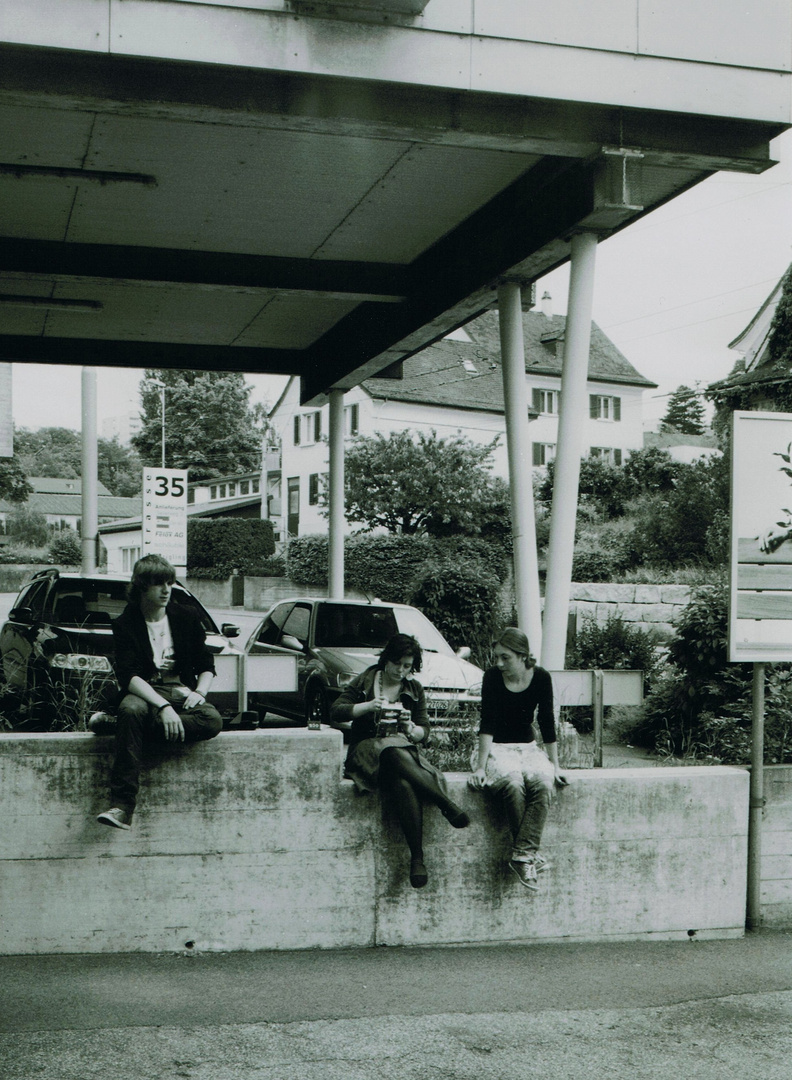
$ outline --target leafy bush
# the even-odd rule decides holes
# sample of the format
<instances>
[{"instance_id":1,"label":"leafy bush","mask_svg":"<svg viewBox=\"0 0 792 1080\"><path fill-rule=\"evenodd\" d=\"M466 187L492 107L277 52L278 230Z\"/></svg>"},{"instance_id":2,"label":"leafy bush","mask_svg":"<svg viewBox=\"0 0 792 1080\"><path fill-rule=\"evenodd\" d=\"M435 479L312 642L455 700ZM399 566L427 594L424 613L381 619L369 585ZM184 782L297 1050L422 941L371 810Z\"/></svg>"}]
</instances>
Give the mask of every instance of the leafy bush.
<instances>
[{"instance_id":1,"label":"leafy bush","mask_svg":"<svg viewBox=\"0 0 792 1080\"><path fill-rule=\"evenodd\" d=\"M620 615L611 615L604 624L597 623L596 619L590 617L584 619L572 647L568 650L566 664L568 668L582 669L627 670L643 670L645 677L645 691L652 684L661 666L657 640L651 631L646 631L635 625L624 621Z\"/></svg>"},{"instance_id":2,"label":"leafy bush","mask_svg":"<svg viewBox=\"0 0 792 1080\"><path fill-rule=\"evenodd\" d=\"M583 459L580 464L579 499L580 504L590 504L605 520L621 516L632 491L622 467L613 465L605 459L588 457ZM551 506L554 481L554 461L547 465L545 474L539 482L536 489L536 498L546 506Z\"/></svg>"},{"instance_id":3,"label":"leafy bush","mask_svg":"<svg viewBox=\"0 0 792 1080\"><path fill-rule=\"evenodd\" d=\"M287 576L293 581L302 585L326 585L328 581L328 537L324 533L293 538L289 541L286 553Z\"/></svg>"},{"instance_id":4,"label":"leafy bush","mask_svg":"<svg viewBox=\"0 0 792 1080\"><path fill-rule=\"evenodd\" d=\"M490 646L499 618L498 600L500 584L495 574L489 573L479 561L457 561L453 563L434 562L426 565L409 598L409 602L420 609L434 624L455 649L465 645L471 647L471 661L483 667L487 665Z\"/></svg>"},{"instance_id":5,"label":"leafy bush","mask_svg":"<svg viewBox=\"0 0 792 1080\"><path fill-rule=\"evenodd\" d=\"M274 554L275 548L272 521L249 518L229 518L223 519L193 518L188 520L188 573L192 576L203 576L198 571L209 569L225 577L235 570L246 574Z\"/></svg>"},{"instance_id":6,"label":"leafy bush","mask_svg":"<svg viewBox=\"0 0 792 1080\"><path fill-rule=\"evenodd\" d=\"M0 565L31 564L47 564L47 548L43 546L30 546L12 542L0 549Z\"/></svg>"},{"instance_id":7,"label":"leafy bush","mask_svg":"<svg viewBox=\"0 0 792 1080\"><path fill-rule=\"evenodd\" d=\"M46 546L50 538L50 532L45 515L24 505L13 509L9 514L7 520L8 533L16 543L39 547Z\"/></svg>"},{"instance_id":8,"label":"leafy bush","mask_svg":"<svg viewBox=\"0 0 792 1080\"><path fill-rule=\"evenodd\" d=\"M50 543L48 551L48 561L54 564L62 566L76 566L81 564L82 558L81 542L76 533L70 529L66 529L56 535Z\"/></svg>"}]
</instances>

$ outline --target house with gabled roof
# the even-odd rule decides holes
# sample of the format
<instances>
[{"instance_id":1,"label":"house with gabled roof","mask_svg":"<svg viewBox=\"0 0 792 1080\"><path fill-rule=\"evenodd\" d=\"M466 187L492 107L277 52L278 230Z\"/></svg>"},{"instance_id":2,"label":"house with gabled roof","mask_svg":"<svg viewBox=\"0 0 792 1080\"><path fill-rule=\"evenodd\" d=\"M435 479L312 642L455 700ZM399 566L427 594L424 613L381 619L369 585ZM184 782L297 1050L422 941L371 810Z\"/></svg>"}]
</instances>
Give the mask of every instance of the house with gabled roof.
<instances>
[{"instance_id":1,"label":"house with gabled roof","mask_svg":"<svg viewBox=\"0 0 792 1080\"><path fill-rule=\"evenodd\" d=\"M82 483L80 478L29 477L28 482L33 489L25 504L27 508L42 514L49 526L56 530L70 529L80 532L82 513ZM99 522L108 522L126 517L139 507L140 499L112 495L105 485L97 482L97 512ZM5 534L7 519L18 506L5 500L0 500L0 530Z\"/></svg>"},{"instance_id":2,"label":"house with gabled roof","mask_svg":"<svg viewBox=\"0 0 792 1080\"><path fill-rule=\"evenodd\" d=\"M738 357L730 374L725 378L709 385L707 389L708 395L719 404L730 403L730 408L767 410L774 411L779 408L777 401L779 387L789 386L791 378L788 361L772 359L768 349L773 321L785 284L792 274L791 264L743 331L729 343L728 347L737 353Z\"/></svg>"},{"instance_id":3,"label":"house with gabled roof","mask_svg":"<svg viewBox=\"0 0 792 1080\"><path fill-rule=\"evenodd\" d=\"M498 440L491 459L494 475L508 478L503 387L497 312L489 312L404 361L400 378L370 378L345 394L344 416L345 438L402 431L435 431L440 438L463 435L480 444ZM281 440L281 470L270 470L267 480L268 501L277 539L327 530L320 499L323 476L328 472L328 408L301 407L298 379L290 380L270 414L270 421ZM621 464L629 451L643 447L642 394L657 385L639 373L601 330L593 323L588 375L589 413L585 435L585 453ZM523 312L526 376L531 422L533 468L545 466L555 454L566 319L545 309Z\"/></svg>"}]
</instances>

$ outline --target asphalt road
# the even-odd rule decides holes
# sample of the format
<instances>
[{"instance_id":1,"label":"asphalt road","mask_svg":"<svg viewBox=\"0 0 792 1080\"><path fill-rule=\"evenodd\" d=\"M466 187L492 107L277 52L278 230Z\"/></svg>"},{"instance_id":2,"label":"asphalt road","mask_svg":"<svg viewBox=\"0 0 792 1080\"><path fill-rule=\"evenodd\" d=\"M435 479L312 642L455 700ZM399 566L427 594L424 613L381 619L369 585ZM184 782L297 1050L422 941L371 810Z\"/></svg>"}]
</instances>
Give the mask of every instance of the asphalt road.
<instances>
[{"instance_id":1,"label":"asphalt road","mask_svg":"<svg viewBox=\"0 0 792 1080\"><path fill-rule=\"evenodd\" d=\"M534 1073L543 1077L673 1080L789 1080L792 1065L792 934L762 933L733 941L647 942L599 944L548 944L437 949L379 949L245 954L0 957L0 1060L4 1080L74 1080L190 1077L194 1080L324 1080L460 1078L520 1080Z\"/></svg>"}]
</instances>

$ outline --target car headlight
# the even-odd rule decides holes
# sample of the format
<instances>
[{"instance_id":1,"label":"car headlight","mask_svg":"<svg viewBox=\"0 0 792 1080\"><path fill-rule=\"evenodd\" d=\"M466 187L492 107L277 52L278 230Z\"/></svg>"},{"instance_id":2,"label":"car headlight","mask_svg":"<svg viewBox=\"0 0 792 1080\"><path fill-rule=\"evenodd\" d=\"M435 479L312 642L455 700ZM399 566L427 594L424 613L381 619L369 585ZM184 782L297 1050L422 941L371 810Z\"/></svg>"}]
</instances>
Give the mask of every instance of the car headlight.
<instances>
[{"instance_id":1,"label":"car headlight","mask_svg":"<svg viewBox=\"0 0 792 1080\"><path fill-rule=\"evenodd\" d=\"M99 655L56 653L50 659L50 666L54 668L87 672L112 673L112 667L107 657Z\"/></svg>"},{"instance_id":2,"label":"car headlight","mask_svg":"<svg viewBox=\"0 0 792 1080\"><path fill-rule=\"evenodd\" d=\"M336 675L336 682L338 687L345 688L351 684L357 676L357 673L351 672L341 672Z\"/></svg>"}]
</instances>

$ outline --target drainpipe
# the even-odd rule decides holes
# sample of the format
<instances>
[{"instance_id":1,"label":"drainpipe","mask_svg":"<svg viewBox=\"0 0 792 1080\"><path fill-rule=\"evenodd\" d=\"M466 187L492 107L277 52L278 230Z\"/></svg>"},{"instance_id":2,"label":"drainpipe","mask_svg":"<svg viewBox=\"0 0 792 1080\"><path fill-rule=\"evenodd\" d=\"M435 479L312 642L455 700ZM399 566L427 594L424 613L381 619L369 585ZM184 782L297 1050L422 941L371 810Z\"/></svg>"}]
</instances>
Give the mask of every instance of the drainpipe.
<instances>
[{"instance_id":1,"label":"drainpipe","mask_svg":"<svg viewBox=\"0 0 792 1080\"><path fill-rule=\"evenodd\" d=\"M344 506L344 438L343 425L344 391L336 389L330 391L329 400L329 536L328 551L329 573L329 587L328 594L331 599L344 599L344 525L345 521Z\"/></svg>"},{"instance_id":2,"label":"drainpipe","mask_svg":"<svg viewBox=\"0 0 792 1080\"><path fill-rule=\"evenodd\" d=\"M542 666L549 670L564 669L578 493L583 436L588 416L587 386L597 235L590 232L579 232L572 237L569 297L565 334L557 444L555 460L546 587Z\"/></svg>"},{"instance_id":3,"label":"drainpipe","mask_svg":"<svg viewBox=\"0 0 792 1080\"><path fill-rule=\"evenodd\" d=\"M541 656L542 640L542 625L532 483L532 461L529 428L522 317L521 287L517 282L505 282L499 286L498 296L500 336L510 488L515 592L519 626L527 635L534 655Z\"/></svg>"},{"instance_id":4,"label":"drainpipe","mask_svg":"<svg viewBox=\"0 0 792 1080\"><path fill-rule=\"evenodd\" d=\"M98 458L97 435L97 373L95 368L84 367L81 372L82 442L81 519L81 572L86 575L96 573L96 553L98 530Z\"/></svg>"}]
</instances>

